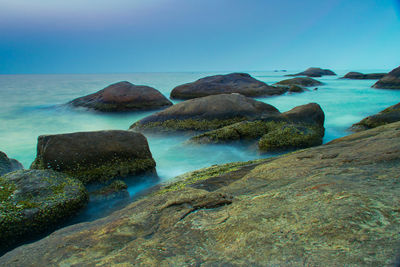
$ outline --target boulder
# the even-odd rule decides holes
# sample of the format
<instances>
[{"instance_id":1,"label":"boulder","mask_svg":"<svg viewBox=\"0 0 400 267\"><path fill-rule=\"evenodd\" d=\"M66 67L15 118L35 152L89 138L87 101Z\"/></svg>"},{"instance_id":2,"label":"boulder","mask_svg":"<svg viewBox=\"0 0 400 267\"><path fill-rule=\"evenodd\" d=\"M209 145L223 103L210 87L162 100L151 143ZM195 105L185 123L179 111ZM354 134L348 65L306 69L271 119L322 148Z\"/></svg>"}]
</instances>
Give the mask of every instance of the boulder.
<instances>
[{"instance_id":1,"label":"boulder","mask_svg":"<svg viewBox=\"0 0 400 267\"><path fill-rule=\"evenodd\" d=\"M86 205L88 198L87 191L79 180L75 179L64 174L49 170L19 170L0 177L0 253L21 242L28 241L40 234L52 230L63 222L63 221L76 213Z\"/></svg>"},{"instance_id":2,"label":"boulder","mask_svg":"<svg viewBox=\"0 0 400 267\"><path fill-rule=\"evenodd\" d=\"M349 72L342 78L345 79L379 79L383 78L386 74L387 73L377 73L365 74L358 72Z\"/></svg>"},{"instance_id":3,"label":"boulder","mask_svg":"<svg viewBox=\"0 0 400 267\"><path fill-rule=\"evenodd\" d=\"M399 66L387 74L372 86L373 88L386 89L400 89L400 66Z\"/></svg>"},{"instance_id":4,"label":"boulder","mask_svg":"<svg viewBox=\"0 0 400 267\"><path fill-rule=\"evenodd\" d=\"M170 97L173 99L190 99L212 95L222 94L239 93L245 96L251 97L255 97L276 95L280 95L286 92L285 88L280 88L269 86L265 83L255 79L248 74L244 73L233 73L225 75L216 75L203 78L191 83L184 84L176 87L172 90Z\"/></svg>"},{"instance_id":5,"label":"boulder","mask_svg":"<svg viewBox=\"0 0 400 267\"><path fill-rule=\"evenodd\" d=\"M115 180L110 183L110 184L103 187L92 192L90 192L90 201L95 202L101 202L116 199L121 199L129 197L128 187L126 183L124 181L120 180Z\"/></svg>"},{"instance_id":6,"label":"boulder","mask_svg":"<svg viewBox=\"0 0 400 267\"><path fill-rule=\"evenodd\" d=\"M291 93L299 93L304 92L308 89L306 89L300 86L296 85L290 85L292 86L288 87L288 92Z\"/></svg>"},{"instance_id":7,"label":"boulder","mask_svg":"<svg viewBox=\"0 0 400 267\"><path fill-rule=\"evenodd\" d=\"M314 68L313 66L312 68L308 68L308 69L302 72L295 74L285 75L288 76L302 76L315 77L319 77L327 75L329 76L336 75L334 72L328 69Z\"/></svg>"},{"instance_id":8,"label":"boulder","mask_svg":"<svg viewBox=\"0 0 400 267\"><path fill-rule=\"evenodd\" d=\"M362 131L373 128L390 123L400 121L400 103L399 103L385 109L377 114L369 116L365 118L359 122L355 124L354 123L350 129L350 130L355 132Z\"/></svg>"},{"instance_id":9,"label":"boulder","mask_svg":"<svg viewBox=\"0 0 400 267\"><path fill-rule=\"evenodd\" d=\"M0 176L10 172L23 169L23 165L19 162L17 160L8 158L6 154L5 153L0 151Z\"/></svg>"},{"instance_id":10,"label":"boulder","mask_svg":"<svg viewBox=\"0 0 400 267\"><path fill-rule=\"evenodd\" d=\"M164 108L173 104L157 90L149 86L137 85L132 84L126 81L122 81L111 85L93 94L71 100L68 104L77 107L84 107L104 112L134 111L143 110L151 110Z\"/></svg>"},{"instance_id":11,"label":"boulder","mask_svg":"<svg viewBox=\"0 0 400 267\"><path fill-rule=\"evenodd\" d=\"M133 124L130 128L131 130L140 131L166 132L187 131L201 131L212 130L241 121L259 117L266 114L279 114L278 110L272 106L252 99L239 94L220 94L216 95L193 99L182 102L164 110L149 116Z\"/></svg>"},{"instance_id":12,"label":"boulder","mask_svg":"<svg viewBox=\"0 0 400 267\"><path fill-rule=\"evenodd\" d=\"M400 170L400 121L348 136L320 146L276 157L254 161L219 165L183 175L170 183L159 187L151 194L102 219L70 226L34 243L18 247L0 258L0 266L112 266L116 265L161 266L383 266L392 266L398 255L398 234L400 230L400 185L398 181Z\"/></svg>"},{"instance_id":13,"label":"boulder","mask_svg":"<svg viewBox=\"0 0 400 267\"><path fill-rule=\"evenodd\" d=\"M145 172L155 172L155 168L156 164L150 151L147 140L142 134L130 131L114 130L107 131L81 132L39 136L37 148L37 156L31 167L35 169L51 169L68 174L79 179L85 184L93 182L105 182L114 178L131 176Z\"/></svg>"},{"instance_id":14,"label":"boulder","mask_svg":"<svg viewBox=\"0 0 400 267\"><path fill-rule=\"evenodd\" d=\"M274 84L274 85L281 86L291 86L295 85L304 87L319 86L323 84L323 83L314 79L307 77L296 77L298 78L294 78L283 80Z\"/></svg>"}]
</instances>

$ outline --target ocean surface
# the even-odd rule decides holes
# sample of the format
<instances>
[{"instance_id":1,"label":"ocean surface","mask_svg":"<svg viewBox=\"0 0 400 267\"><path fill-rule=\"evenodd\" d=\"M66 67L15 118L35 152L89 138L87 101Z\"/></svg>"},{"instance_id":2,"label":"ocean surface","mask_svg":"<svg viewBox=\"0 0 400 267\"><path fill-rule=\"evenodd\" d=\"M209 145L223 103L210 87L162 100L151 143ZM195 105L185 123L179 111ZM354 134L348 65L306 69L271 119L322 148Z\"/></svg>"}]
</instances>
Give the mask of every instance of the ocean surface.
<instances>
[{"instance_id":1,"label":"ocean surface","mask_svg":"<svg viewBox=\"0 0 400 267\"><path fill-rule=\"evenodd\" d=\"M74 74L40 75L0 75L0 149L10 157L19 160L27 169L35 158L38 135L98 130L117 129L127 130L132 123L154 112L145 112L108 114L67 107L63 104L75 98L95 92L113 83L126 80L134 84L151 86L159 90L167 97L174 87L209 75L224 74L224 72L187 72L183 73L138 73L116 74ZM317 79L325 83L315 91L256 99L272 105L284 112L296 106L313 102L320 104L325 113L325 124L326 132L323 143L348 134L347 128L362 119L400 101L400 90L371 89L376 80L357 80L339 79L349 70L335 71L339 76L327 76ZM162 182L186 172L217 164L255 159L275 155L260 154L255 146L225 145L188 145L184 143L187 137L181 136L157 136L147 135L151 151L157 163L157 170ZM298 72L247 72L255 78L270 84L286 79L285 74ZM128 191L132 197L151 185L144 178L142 182L131 184ZM85 221L94 218L93 210L99 210L93 207L87 211ZM367 73L378 72L387 72L391 70L353 70Z\"/></svg>"}]
</instances>

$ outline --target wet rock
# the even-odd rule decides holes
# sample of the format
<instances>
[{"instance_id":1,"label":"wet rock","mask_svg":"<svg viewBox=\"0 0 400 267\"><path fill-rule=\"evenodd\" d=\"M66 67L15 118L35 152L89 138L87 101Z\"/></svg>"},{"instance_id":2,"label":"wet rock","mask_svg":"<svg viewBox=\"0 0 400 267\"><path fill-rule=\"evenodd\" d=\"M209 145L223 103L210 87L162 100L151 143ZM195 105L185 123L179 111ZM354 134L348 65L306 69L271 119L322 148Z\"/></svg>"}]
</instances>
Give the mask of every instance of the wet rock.
<instances>
[{"instance_id":1,"label":"wet rock","mask_svg":"<svg viewBox=\"0 0 400 267\"><path fill-rule=\"evenodd\" d=\"M39 136L38 141L36 158L31 167L35 169L51 169L68 174L79 179L86 184L93 182L104 182L113 178L131 176L146 172L150 172L155 173L155 168L156 164L153 158L148 145L147 140L142 134L129 131L113 130L108 131L80 132L73 133Z\"/></svg>"},{"instance_id":2,"label":"wet rock","mask_svg":"<svg viewBox=\"0 0 400 267\"><path fill-rule=\"evenodd\" d=\"M233 163L211 167L184 175L149 195L102 219L64 228L41 240L18 248L0 258L0 266L34 266L55 265L59 266L122 265L186 266L191 265L220 266L262 266L266 265L287 266L343 266L347 265L362 266L389 266L394 263L398 254L398 234L400 230L400 203L398 175L400 171L400 121L338 139L328 144L272 158L244 163Z\"/></svg>"},{"instance_id":3,"label":"wet rock","mask_svg":"<svg viewBox=\"0 0 400 267\"><path fill-rule=\"evenodd\" d=\"M0 176L10 172L23 169L23 165L19 162L17 160L8 158L6 154L5 153L0 151Z\"/></svg>"},{"instance_id":4,"label":"wet rock","mask_svg":"<svg viewBox=\"0 0 400 267\"><path fill-rule=\"evenodd\" d=\"M157 90L148 86L134 85L127 81L123 81L111 85L93 94L75 99L67 104L78 107L84 107L104 112L150 110L164 108L172 105L172 103Z\"/></svg>"},{"instance_id":5,"label":"wet rock","mask_svg":"<svg viewBox=\"0 0 400 267\"><path fill-rule=\"evenodd\" d=\"M379 79L383 78L386 74L387 73L377 73L365 74L358 72L349 72L342 78L345 79Z\"/></svg>"},{"instance_id":6,"label":"wet rock","mask_svg":"<svg viewBox=\"0 0 400 267\"><path fill-rule=\"evenodd\" d=\"M190 99L212 95L222 94L239 93L248 97L255 97L276 95L280 95L286 92L285 88L280 88L269 86L265 83L257 80L245 73L232 73L225 75L218 75L206 77L198 80L194 82L181 85L174 88L171 93L171 98L176 99Z\"/></svg>"},{"instance_id":7,"label":"wet rock","mask_svg":"<svg viewBox=\"0 0 400 267\"><path fill-rule=\"evenodd\" d=\"M239 94L221 94L184 101L164 110L149 116L133 124L130 128L131 130L140 131L165 132L188 131L203 131L215 129L241 121L259 117L266 114L279 114L278 110L272 106L252 99Z\"/></svg>"},{"instance_id":8,"label":"wet rock","mask_svg":"<svg viewBox=\"0 0 400 267\"><path fill-rule=\"evenodd\" d=\"M39 234L53 229L59 225L66 219L75 214L86 205L88 198L86 190L80 181L64 174L49 170L19 170L0 177L0 253L21 242L28 241Z\"/></svg>"},{"instance_id":9,"label":"wet rock","mask_svg":"<svg viewBox=\"0 0 400 267\"><path fill-rule=\"evenodd\" d=\"M377 82L373 85L373 88L387 89L400 89L400 66L399 66L387 74Z\"/></svg>"},{"instance_id":10,"label":"wet rock","mask_svg":"<svg viewBox=\"0 0 400 267\"><path fill-rule=\"evenodd\" d=\"M288 76L302 76L315 77L319 77L327 75L329 76L336 75L334 72L328 69L315 68L311 67L313 68L308 68L308 69L302 72L295 74L285 75Z\"/></svg>"},{"instance_id":11,"label":"wet rock","mask_svg":"<svg viewBox=\"0 0 400 267\"><path fill-rule=\"evenodd\" d=\"M129 197L128 187L126 183L124 181L120 180L116 180L110 183L110 184L103 187L90 193L90 201L95 202L100 202L115 199L120 199Z\"/></svg>"},{"instance_id":12,"label":"wet rock","mask_svg":"<svg viewBox=\"0 0 400 267\"><path fill-rule=\"evenodd\" d=\"M290 86L295 85L305 87L318 86L323 84L323 83L314 79L307 77L296 77L298 78L293 78L280 81L273 85L282 86Z\"/></svg>"},{"instance_id":13,"label":"wet rock","mask_svg":"<svg viewBox=\"0 0 400 267\"><path fill-rule=\"evenodd\" d=\"M359 122L355 124L354 123L350 129L350 130L355 132L362 131L373 128L390 123L400 121L400 103L399 103L385 109L377 114L369 116L365 118Z\"/></svg>"},{"instance_id":14,"label":"wet rock","mask_svg":"<svg viewBox=\"0 0 400 267\"><path fill-rule=\"evenodd\" d=\"M290 85L292 86L288 87L288 92L291 93L300 93L305 91L308 90L300 86L296 85Z\"/></svg>"}]
</instances>

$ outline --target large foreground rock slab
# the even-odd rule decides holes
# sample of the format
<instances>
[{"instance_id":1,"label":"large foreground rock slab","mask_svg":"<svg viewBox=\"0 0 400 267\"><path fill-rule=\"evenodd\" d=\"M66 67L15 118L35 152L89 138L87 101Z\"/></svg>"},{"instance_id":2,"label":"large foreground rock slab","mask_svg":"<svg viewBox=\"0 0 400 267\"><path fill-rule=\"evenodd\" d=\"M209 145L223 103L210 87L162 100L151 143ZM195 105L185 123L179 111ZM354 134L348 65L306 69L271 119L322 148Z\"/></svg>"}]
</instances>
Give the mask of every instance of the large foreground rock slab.
<instances>
[{"instance_id":1,"label":"large foreground rock slab","mask_svg":"<svg viewBox=\"0 0 400 267\"><path fill-rule=\"evenodd\" d=\"M238 93L250 97L255 97L276 95L280 95L288 91L284 88L280 88L269 86L265 83L255 79L248 74L244 73L232 73L225 75L216 75L203 78L191 83L184 84L176 87L171 91L171 98L176 99L190 99L212 95L223 94Z\"/></svg>"},{"instance_id":2,"label":"large foreground rock slab","mask_svg":"<svg viewBox=\"0 0 400 267\"><path fill-rule=\"evenodd\" d=\"M113 178L130 176L146 172L155 172L155 168L156 164L150 151L147 140L142 134L129 131L115 130L107 131L81 132L39 136L38 141L36 158L31 167L35 169L51 169L68 174L79 179L86 184L92 182L104 182Z\"/></svg>"},{"instance_id":3,"label":"large foreground rock slab","mask_svg":"<svg viewBox=\"0 0 400 267\"><path fill-rule=\"evenodd\" d=\"M93 94L78 98L71 101L67 104L78 107L84 107L104 112L150 110L164 108L173 104L157 90L149 86L135 85L127 81L123 81L111 85Z\"/></svg>"},{"instance_id":4,"label":"large foreground rock slab","mask_svg":"<svg viewBox=\"0 0 400 267\"><path fill-rule=\"evenodd\" d=\"M131 130L140 131L165 132L188 131L201 131L212 130L241 121L259 117L266 114L279 114L280 112L274 107L268 104L258 101L252 99L239 94L221 94L188 100L177 104L164 110L149 116L133 124L130 128Z\"/></svg>"},{"instance_id":5,"label":"large foreground rock slab","mask_svg":"<svg viewBox=\"0 0 400 267\"><path fill-rule=\"evenodd\" d=\"M64 174L49 170L19 170L0 177L0 253L19 242L30 240L38 234L51 230L66 219L76 213L85 206L88 200L88 196L86 190L81 182Z\"/></svg>"},{"instance_id":6,"label":"large foreground rock slab","mask_svg":"<svg viewBox=\"0 0 400 267\"><path fill-rule=\"evenodd\" d=\"M286 75L284 76L302 76L315 77L319 77L327 75L327 76L331 76L336 75L334 72L328 69L324 69L312 67L304 71L296 74L292 74Z\"/></svg>"},{"instance_id":7,"label":"large foreground rock slab","mask_svg":"<svg viewBox=\"0 0 400 267\"><path fill-rule=\"evenodd\" d=\"M14 159L8 158L8 157L4 152L0 151L0 176L10 172L23 169L23 165L21 163Z\"/></svg>"},{"instance_id":8,"label":"large foreground rock slab","mask_svg":"<svg viewBox=\"0 0 400 267\"><path fill-rule=\"evenodd\" d=\"M346 79L358 79L356 80L363 79L379 79L383 78L386 74L387 73L375 73L365 74L358 72L349 72L343 77L341 78Z\"/></svg>"},{"instance_id":9,"label":"large foreground rock slab","mask_svg":"<svg viewBox=\"0 0 400 267\"><path fill-rule=\"evenodd\" d=\"M385 109L377 114L369 116L360 121L360 122L353 124L350 130L356 132L365 130L377 127L383 125L395 122L400 121L400 103L399 103Z\"/></svg>"},{"instance_id":10,"label":"large foreground rock slab","mask_svg":"<svg viewBox=\"0 0 400 267\"><path fill-rule=\"evenodd\" d=\"M399 252L400 214L400 182L400 122L347 136L328 144L278 157L252 162L216 166L185 175L150 195L105 218L64 228L37 242L19 247L0 258L0 265L7 266L95 266L133 265L138 266L311 266L391 266Z\"/></svg>"},{"instance_id":11,"label":"large foreground rock slab","mask_svg":"<svg viewBox=\"0 0 400 267\"><path fill-rule=\"evenodd\" d=\"M400 66L394 69L386 75L373 85L374 88L389 89L400 89Z\"/></svg>"}]
</instances>

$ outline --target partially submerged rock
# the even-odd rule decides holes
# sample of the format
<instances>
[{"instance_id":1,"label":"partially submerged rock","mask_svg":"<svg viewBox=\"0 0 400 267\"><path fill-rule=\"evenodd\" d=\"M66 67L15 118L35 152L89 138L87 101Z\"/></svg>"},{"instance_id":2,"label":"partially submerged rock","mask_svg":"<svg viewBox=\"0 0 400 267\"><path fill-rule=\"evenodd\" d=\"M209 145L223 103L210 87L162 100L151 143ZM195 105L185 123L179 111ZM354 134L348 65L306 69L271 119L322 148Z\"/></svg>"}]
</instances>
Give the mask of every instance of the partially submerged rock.
<instances>
[{"instance_id":1,"label":"partially submerged rock","mask_svg":"<svg viewBox=\"0 0 400 267\"><path fill-rule=\"evenodd\" d=\"M159 112L149 116L133 124L130 128L131 130L140 131L166 132L187 131L203 131L216 129L234 123L259 117L266 114L279 114L278 110L272 106L252 99L239 94L221 94L219 95L209 96L185 101Z\"/></svg>"},{"instance_id":2,"label":"partially submerged rock","mask_svg":"<svg viewBox=\"0 0 400 267\"><path fill-rule=\"evenodd\" d=\"M90 193L90 201L97 202L115 199L120 199L129 197L129 192L127 191L128 187L126 183L124 181L120 180L115 180L110 183L110 184L103 187Z\"/></svg>"},{"instance_id":3,"label":"partially submerged rock","mask_svg":"<svg viewBox=\"0 0 400 267\"><path fill-rule=\"evenodd\" d=\"M148 86L138 85L134 85L127 81L123 81L111 85L93 94L75 99L68 103L73 106L90 108L99 111L105 112L126 111L149 110L164 108L173 104L157 90Z\"/></svg>"},{"instance_id":4,"label":"partially submerged rock","mask_svg":"<svg viewBox=\"0 0 400 267\"><path fill-rule=\"evenodd\" d=\"M4 152L0 151L0 176L10 172L23 169L23 165L19 162L17 160L8 158L6 154Z\"/></svg>"},{"instance_id":5,"label":"partially submerged rock","mask_svg":"<svg viewBox=\"0 0 400 267\"><path fill-rule=\"evenodd\" d=\"M387 73L375 73L365 74L358 72L349 72L342 78L345 79L379 79L383 78L386 74Z\"/></svg>"},{"instance_id":6,"label":"partially submerged rock","mask_svg":"<svg viewBox=\"0 0 400 267\"><path fill-rule=\"evenodd\" d=\"M283 88L279 88L270 86L265 83L255 79L248 74L244 73L232 73L225 75L216 75L203 78L191 83L184 84L176 87L171 91L171 98L176 99L190 99L212 95L222 94L239 93L248 97L255 97L277 95L281 95L287 91Z\"/></svg>"},{"instance_id":7,"label":"partially submerged rock","mask_svg":"<svg viewBox=\"0 0 400 267\"><path fill-rule=\"evenodd\" d=\"M0 253L20 242L27 241L39 234L53 229L63 221L76 213L86 205L88 198L86 190L80 181L64 174L49 170L19 170L0 177Z\"/></svg>"},{"instance_id":8,"label":"partially submerged rock","mask_svg":"<svg viewBox=\"0 0 400 267\"><path fill-rule=\"evenodd\" d=\"M400 66L399 66L387 74L372 86L375 88L388 89L400 89Z\"/></svg>"},{"instance_id":9,"label":"partially submerged rock","mask_svg":"<svg viewBox=\"0 0 400 267\"><path fill-rule=\"evenodd\" d=\"M385 109L377 114L369 116L357 123L352 125L353 126L349 129L355 132L362 131L373 128L390 123L400 121L400 103L399 103Z\"/></svg>"},{"instance_id":10,"label":"partially submerged rock","mask_svg":"<svg viewBox=\"0 0 400 267\"><path fill-rule=\"evenodd\" d=\"M295 74L285 75L288 76L302 76L315 77L319 77L327 75L330 76L336 75L334 72L328 69L314 68L313 66L312 68L308 68L308 69L302 72Z\"/></svg>"},{"instance_id":11,"label":"partially submerged rock","mask_svg":"<svg viewBox=\"0 0 400 267\"><path fill-rule=\"evenodd\" d=\"M114 130L107 131L81 132L39 136L38 141L36 158L31 167L35 169L51 169L68 174L79 179L86 184L92 182L103 182L118 177L123 177L130 176L145 172L155 172L155 168L156 164L150 151L147 140L142 134L130 131Z\"/></svg>"},{"instance_id":12,"label":"partially submerged rock","mask_svg":"<svg viewBox=\"0 0 400 267\"><path fill-rule=\"evenodd\" d=\"M304 87L319 86L323 84L323 83L317 80L307 77L296 77L298 78L294 78L283 80L274 84L274 85L281 86L290 86L295 85Z\"/></svg>"},{"instance_id":13,"label":"partially submerged rock","mask_svg":"<svg viewBox=\"0 0 400 267\"><path fill-rule=\"evenodd\" d=\"M109 266L117 265L178 266L198 265L211 266L337 266L391 266L398 255L398 234L400 230L400 185L398 181L400 170L400 121L342 138L325 145L277 157L244 163L233 163L212 167L185 175L181 179L102 219L64 228L37 242L19 247L0 258L0 265L7 266L84 266L88 265Z\"/></svg>"},{"instance_id":14,"label":"partially submerged rock","mask_svg":"<svg viewBox=\"0 0 400 267\"><path fill-rule=\"evenodd\" d=\"M288 87L288 92L291 93L300 93L305 91L308 90L300 86L296 85L290 85L292 86Z\"/></svg>"}]
</instances>

